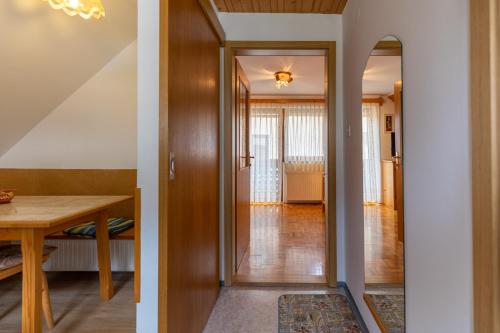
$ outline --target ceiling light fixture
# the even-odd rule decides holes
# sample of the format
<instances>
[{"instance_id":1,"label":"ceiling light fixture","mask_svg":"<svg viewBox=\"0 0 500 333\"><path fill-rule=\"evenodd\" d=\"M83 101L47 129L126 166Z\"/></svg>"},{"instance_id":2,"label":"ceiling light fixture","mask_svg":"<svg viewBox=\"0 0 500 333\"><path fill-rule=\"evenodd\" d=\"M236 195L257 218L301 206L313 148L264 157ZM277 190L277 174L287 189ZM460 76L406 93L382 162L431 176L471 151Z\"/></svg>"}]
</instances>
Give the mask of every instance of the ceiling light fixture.
<instances>
[{"instance_id":1,"label":"ceiling light fixture","mask_svg":"<svg viewBox=\"0 0 500 333\"><path fill-rule=\"evenodd\" d=\"M277 89L281 89L282 87L286 87L293 81L292 74L291 72L283 71L279 71L275 73L274 74L276 81L276 87Z\"/></svg>"},{"instance_id":2,"label":"ceiling light fixture","mask_svg":"<svg viewBox=\"0 0 500 333\"><path fill-rule=\"evenodd\" d=\"M57 10L62 9L67 15L72 16L78 15L85 19L93 18L98 19L105 16L105 10L100 0L43 0L48 2L52 8Z\"/></svg>"}]
</instances>

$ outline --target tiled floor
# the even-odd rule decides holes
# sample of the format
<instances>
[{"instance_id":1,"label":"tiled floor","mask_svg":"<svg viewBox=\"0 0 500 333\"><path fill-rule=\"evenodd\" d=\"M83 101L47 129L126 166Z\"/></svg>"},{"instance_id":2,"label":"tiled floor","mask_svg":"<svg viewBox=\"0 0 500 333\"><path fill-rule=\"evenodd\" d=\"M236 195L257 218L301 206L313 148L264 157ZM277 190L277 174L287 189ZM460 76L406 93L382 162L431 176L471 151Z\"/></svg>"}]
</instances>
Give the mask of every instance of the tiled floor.
<instances>
[{"instance_id":1,"label":"tiled floor","mask_svg":"<svg viewBox=\"0 0 500 333\"><path fill-rule=\"evenodd\" d=\"M53 310L54 319L56 326L53 330L48 331L43 320L44 332L57 333L135 333L135 304L133 298L133 273L114 273L113 277L116 295L108 302L101 302L99 295L98 273L72 272L60 273L47 273L48 281ZM10 278L0 281L0 333L16 333L21 332L21 273Z\"/></svg>"},{"instance_id":2,"label":"tiled floor","mask_svg":"<svg viewBox=\"0 0 500 333\"><path fill-rule=\"evenodd\" d=\"M244 257L234 280L238 282L316 283L326 283L325 268L325 220L321 205L313 204L296 204L286 205L256 205L251 207L251 236L250 245Z\"/></svg>"},{"instance_id":3,"label":"tiled floor","mask_svg":"<svg viewBox=\"0 0 500 333\"><path fill-rule=\"evenodd\" d=\"M365 223L365 282L368 284L403 284L404 280L404 266L403 243L398 240L396 211L384 205L366 205L364 209Z\"/></svg>"},{"instance_id":4,"label":"tiled floor","mask_svg":"<svg viewBox=\"0 0 500 333\"><path fill-rule=\"evenodd\" d=\"M278 300L281 295L290 294L315 294L338 293L344 295L344 291L340 289L314 288L281 288L234 287L230 288L222 288L220 296L213 311L206 327L203 333L273 333L278 331Z\"/></svg>"}]
</instances>

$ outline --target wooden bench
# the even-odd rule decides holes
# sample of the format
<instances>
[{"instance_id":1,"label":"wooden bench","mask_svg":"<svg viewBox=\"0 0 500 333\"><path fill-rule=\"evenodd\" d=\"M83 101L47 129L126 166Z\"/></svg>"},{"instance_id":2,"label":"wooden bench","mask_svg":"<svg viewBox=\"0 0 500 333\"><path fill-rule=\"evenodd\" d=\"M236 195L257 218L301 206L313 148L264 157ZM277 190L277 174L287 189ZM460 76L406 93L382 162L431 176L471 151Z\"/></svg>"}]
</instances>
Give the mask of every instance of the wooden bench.
<instances>
[{"instance_id":1,"label":"wooden bench","mask_svg":"<svg viewBox=\"0 0 500 333\"><path fill-rule=\"evenodd\" d=\"M134 240L135 238L135 227L131 228L118 234L110 235L110 240ZM58 232L50 235L46 237L46 239L57 240L92 240L92 238L87 238L67 235L62 232Z\"/></svg>"},{"instance_id":2,"label":"wooden bench","mask_svg":"<svg viewBox=\"0 0 500 333\"><path fill-rule=\"evenodd\" d=\"M134 301L139 304L140 300L140 230L141 216L141 193L140 188L136 188L134 194L134 227L117 234L110 235L110 240L134 240ZM94 238L90 238L68 235L61 231L47 236L44 239L59 240L72 240L76 241L81 240L91 240Z\"/></svg>"},{"instance_id":3,"label":"wooden bench","mask_svg":"<svg viewBox=\"0 0 500 333\"><path fill-rule=\"evenodd\" d=\"M135 200L122 203L111 209L109 217L127 217L135 220L134 227L119 234L110 236L110 240L134 240L134 300L137 304L140 300L140 210L141 204L140 189L136 189L136 170L132 169L0 169L0 184L2 188L9 188L16 189L16 195L45 195L49 196L58 195L134 195ZM88 240L88 238L69 236L59 232L45 237L46 239L61 240Z\"/></svg>"}]
</instances>

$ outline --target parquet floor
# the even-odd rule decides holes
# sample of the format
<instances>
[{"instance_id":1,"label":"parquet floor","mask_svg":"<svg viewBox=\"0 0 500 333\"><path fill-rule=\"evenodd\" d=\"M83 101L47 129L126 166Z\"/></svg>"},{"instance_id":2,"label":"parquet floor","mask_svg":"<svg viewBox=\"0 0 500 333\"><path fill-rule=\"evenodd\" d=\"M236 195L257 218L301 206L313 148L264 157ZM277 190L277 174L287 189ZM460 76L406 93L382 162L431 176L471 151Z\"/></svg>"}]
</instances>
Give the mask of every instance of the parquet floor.
<instances>
[{"instance_id":1,"label":"parquet floor","mask_svg":"<svg viewBox=\"0 0 500 333\"><path fill-rule=\"evenodd\" d=\"M321 205L310 204L254 205L251 209L251 228L250 245L237 273L234 278L235 282L246 283L250 282L267 283L326 283L325 268L325 220Z\"/></svg>"},{"instance_id":2,"label":"parquet floor","mask_svg":"<svg viewBox=\"0 0 500 333\"><path fill-rule=\"evenodd\" d=\"M387 206L381 205L367 205L364 207L365 221L365 282L368 284L393 284L398 285L404 283L404 264L403 243L398 241L396 212Z\"/></svg>"}]
</instances>

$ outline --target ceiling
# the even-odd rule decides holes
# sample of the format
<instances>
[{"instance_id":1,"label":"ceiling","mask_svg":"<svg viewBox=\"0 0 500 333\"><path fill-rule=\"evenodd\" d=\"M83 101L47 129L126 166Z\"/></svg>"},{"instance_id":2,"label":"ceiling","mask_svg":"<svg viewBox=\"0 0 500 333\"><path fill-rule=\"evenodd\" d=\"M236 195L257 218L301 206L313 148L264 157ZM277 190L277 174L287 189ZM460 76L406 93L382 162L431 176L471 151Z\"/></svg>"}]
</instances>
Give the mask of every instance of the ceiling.
<instances>
[{"instance_id":1,"label":"ceiling","mask_svg":"<svg viewBox=\"0 0 500 333\"><path fill-rule=\"evenodd\" d=\"M274 96L288 96L292 95L309 96L320 96L324 95L325 66L325 58L322 56L238 56L237 58L240 63L250 82L250 89L253 96L257 95ZM293 81L289 86L278 89L275 86L275 82L274 73L281 70L292 72Z\"/></svg>"},{"instance_id":2,"label":"ceiling","mask_svg":"<svg viewBox=\"0 0 500 333\"><path fill-rule=\"evenodd\" d=\"M339 14L341 15L347 3L347 0L214 0L216 7L222 12L238 12L261 13L306 13Z\"/></svg>"},{"instance_id":3,"label":"ceiling","mask_svg":"<svg viewBox=\"0 0 500 333\"><path fill-rule=\"evenodd\" d=\"M394 90L394 82L401 80L401 56L370 56L363 77L363 94L366 95L383 94L381 95L392 94Z\"/></svg>"},{"instance_id":4,"label":"ceiling","mask_svg":"<svg viewBox=\"0 0 500 333\"><path fill-rule=\"evenodd\" d=\"M85 20L77 16L71 17L60 10L53 10L46 1L0 0L0 44L2 48L0 55L0 108L2 115L0 130L2 137L0 141L0 156L27 133L39 122L128 45L136 39L137 0L102 0L106 10L106 17L99 20Z\"/></svg>"}]
</instances>

